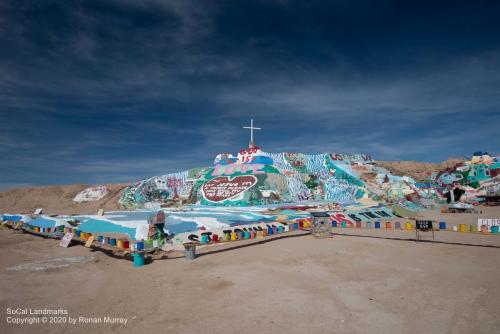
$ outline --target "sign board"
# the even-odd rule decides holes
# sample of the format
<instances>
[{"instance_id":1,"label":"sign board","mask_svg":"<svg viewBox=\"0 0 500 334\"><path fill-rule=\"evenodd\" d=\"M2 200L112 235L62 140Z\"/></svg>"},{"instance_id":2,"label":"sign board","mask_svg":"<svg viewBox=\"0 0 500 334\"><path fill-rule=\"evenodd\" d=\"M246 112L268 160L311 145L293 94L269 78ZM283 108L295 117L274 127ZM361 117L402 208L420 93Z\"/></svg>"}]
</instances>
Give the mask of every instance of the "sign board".
<instances>
[{"instance_id":1,"label":"sign board","mask_svg":"<svg viewBox=\"0 0 500 334\"><path fill-rule=\"evenodd\" d=\"M368 222L379 221L396 217L391 209L383 207L381 208L368 208L361 210L351 210L343 212L330 212L331 219L336 221L339 224L343 222L350 224L354 222Z\"/></svg>"},{"instance_id":2,"label":"sign board","mask_svg":"<svg viewBox=\"0 0 500 334\"><path fill-rule=\"evenodd\" d=\"M97 215L100 216L104 216L104 209L99 209Z\"/></svg>"},{"instance_id":3,"label":"sign board","mask_svg":"<svg viewBox=\"0 0 500 334\"><path fill-rule=\"evenodd\" d=\"M500 226L500 219L492 219L478 218L477 224L479 232L481 230L481 226L483 226L483 225L488 227L488 231L491 231L491 227L494 226Z\"/></svg>"},{"instance_id":4,"label":"sign board","mask_svg":"<svg viewBox=\"0 0 500 334\"><path fill-rule=\"evenodd\" d=\"M419 240L420 240L420 232L432 232L432 238L434 241L435 235L434 236L433 222L430 220L416 220L415 223L415 227L416 239Z\"/></svg>"},{"instance_id":5,"label":"sign board","mask_svg":"<svg viewBox=\"0 0 500 334\"><path fill-rule=\"evenodd\" d=\"M43 209L41 208L37 208L34 212L35 215L39 215L42 214Z\"/></svg>"},{"instance_id":6,"label":"sign board","mask_svg":"<svg viewBox=\"0 0 500 334\"><path fill-rule=\"evenodd\" d=\"M73 233L66 233L61 240L59 245L62 247L67 248L69 245L74 235Z\"/></svg>"},{"instance_id":7,"label":"sign board","mask_svg":"<svg viewBox=\"0 0 500 334\"><path fill-rule=\"evenodd\" d=\"M257 178L252 175L246 175L242 176L237 176L233 178L225 177L218 177L211 180L207 182L202 186L203 195L207 201L214 202L219 202L236 197L247 190L254 186L257 182Z\"/></svg>"},{"instance_id":8,"label":"sign board","mask_svg":"<svg viewBox=\"0 0 500 334\"><path fill-rule=\"evenodd\" d=\"M432 223L432 221L428 220L416 220L416 226L415 224L416 229L426 231L426 230L430 230L433 228Z\"/></svg>"},{"instance_id":9,"label":"sign board","mask_svg":"<svg viewBox=\"0 0 500 334\"><path fill-rule=\"evenodd\" d=\"M351 162L372 163L374 163L374 161L370 155L352 154L332 154L334 153L330 154L330 158L334 161Z\"/></svg>"},{"instance_id":10,"label":"sign board","mask_svg":"<svg viewBox=\"0 0 500 334\"><path fill-rule=\"evenodd\" d=\"M244 149L240 150L240 151L237 158L239 163L248 163L252 161L254 156L262 154L261 153L261 151L259 147L255 146L247 149Z\"/></svg>"},{"instance_id":11,"label":"sign board","mask_svg":"<svg viewBox=\"0 0 500 334\"><path fill-rule=\"evenodd\" d=\"M87 240L85 244L85 247L90 248L94 240L95 236L91 235L93 236L90 236Z\"/></svg>"}]
</instances>

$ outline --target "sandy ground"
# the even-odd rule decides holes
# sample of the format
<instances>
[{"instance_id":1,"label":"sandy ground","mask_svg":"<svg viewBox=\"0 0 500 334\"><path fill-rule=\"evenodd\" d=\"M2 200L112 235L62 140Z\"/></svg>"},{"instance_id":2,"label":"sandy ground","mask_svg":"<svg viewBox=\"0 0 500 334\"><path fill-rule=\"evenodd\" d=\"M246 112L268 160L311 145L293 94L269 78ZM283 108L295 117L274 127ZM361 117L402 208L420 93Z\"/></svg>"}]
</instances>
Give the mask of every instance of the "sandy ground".
<instances>
[{"instance_id":1,"label":"sandy ground","mask_svg":"<svg viewBox=\"0 0 500 334\"><path fill-rule=\"evenodd\" d=\"M146 333L150 332L179 333L498 333L500 326L499 310L500 306L500 236L453 232L436 232L436 242L415 242L414 232L352 229L333 229L333 239L315 239L309 235L285 238L246 247L209 253L189 262L182 257L159 260L140 268L134 268L131 262L110 257L100 252L76 246L65 249L58 247L58 241L0 229L0 304L1 310L0 333L89 333ZM68 316L78 319L76 324L48 324L19 325L7 324L7 308L60 308L68 310ZM79 324L79 317L101 318L105 316L127 318L127 324ZM55 260L69 265L33 272L33 262ZM69 264L67 258L85 262ZM227 244L236 248L239 241Z\"/></svg>"}]
</instances>

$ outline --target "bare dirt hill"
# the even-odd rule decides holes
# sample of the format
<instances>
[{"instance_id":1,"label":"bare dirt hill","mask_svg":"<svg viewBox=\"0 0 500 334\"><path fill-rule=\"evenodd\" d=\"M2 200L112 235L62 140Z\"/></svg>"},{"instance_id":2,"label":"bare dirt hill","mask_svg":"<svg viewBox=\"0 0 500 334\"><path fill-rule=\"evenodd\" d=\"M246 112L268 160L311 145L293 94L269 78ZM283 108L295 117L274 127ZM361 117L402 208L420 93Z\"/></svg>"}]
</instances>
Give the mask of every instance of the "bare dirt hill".
<instances>
[{"instance_id":1,"label":"bare dirt hill","mask_svg":"<svg viewBox=\"0 0 500 334\"><path fill-rule=\"evenodd\" d=\"M418 161L377 161L377 165L378 165L387 169L394 175L402 176L406 175L411 177L417 181L426 181L433 171L443 170L447 168L455 166L455 164L463 161L463 159L455 158L451 158L441 163L417 162Z\"/></svg>"},{"instance_id":2,"label":"bare dirt hill","mask_svg":"<svg viewBox=\"0 0 500 334\"><path fill-rule=\"evenodd\" d=\"M115 210L119 209L118 200L122 191L128 184L106 184L109 193L102 199L98 201L78 204L72 200L77 194L90 185L71 185L57 186L35 187L27 187L14 189L4 192L0 192L0 212L19 213L33 213L36 208L43 208L43 214L95 214L101 208L108 210Z\"/></svg>"}]
</instances>

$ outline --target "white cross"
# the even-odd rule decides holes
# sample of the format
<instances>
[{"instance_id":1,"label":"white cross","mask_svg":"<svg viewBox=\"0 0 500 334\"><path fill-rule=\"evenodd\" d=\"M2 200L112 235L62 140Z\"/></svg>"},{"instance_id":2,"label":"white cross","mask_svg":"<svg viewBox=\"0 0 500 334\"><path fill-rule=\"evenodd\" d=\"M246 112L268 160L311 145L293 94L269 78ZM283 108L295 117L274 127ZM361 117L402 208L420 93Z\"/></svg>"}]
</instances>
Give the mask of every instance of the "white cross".
<instances>
[{"instance_id":1,"label":"white cross","mask_svg":"<svg viewBox=\"0 0 500 334\"><path fill-rule=\"evenodd\" d=\"M250 127L242 127L245 129L250 129L251 139L250 138L250 143L252 144L254 143L253 136L253 130L261 130L261 128L253 127L253 119L251 119L251 123Z\"/></svg>"}]
</instances>

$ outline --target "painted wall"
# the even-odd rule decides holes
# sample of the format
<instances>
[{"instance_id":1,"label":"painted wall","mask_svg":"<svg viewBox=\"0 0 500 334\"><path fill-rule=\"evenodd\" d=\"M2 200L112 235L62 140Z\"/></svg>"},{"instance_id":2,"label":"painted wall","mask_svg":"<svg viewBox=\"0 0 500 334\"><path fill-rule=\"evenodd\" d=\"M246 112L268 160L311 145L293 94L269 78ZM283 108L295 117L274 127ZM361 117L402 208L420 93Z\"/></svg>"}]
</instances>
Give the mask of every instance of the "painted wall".
<instances>
[{"instance_id":1,"label":"painted wall","mask_svg":"<svg viewBox=\"0 0 500 334\"><path fill-rule=\"evenodd\" d=\"M354 224L357 222L369 222L382 221L388 219L396 218L397 217L392 210L386 207L377 207L360 210L350 210L342 212L334 212L330 213L331 218L339 224L343 222L350 224Z\"/></svg>"},{"instance_id":2,"label":"painted wall","mask_svg":"<svg viewBox=\"0 0 500 334\"><path fill-rule=\"evenodd\" d=\"M125 190L120 199L120 204L127 209L143 207L145 203L175 200L214 206L246 206L323 199L345 203L353 202L367 193L367 189L351 167L351 163L372 163L371 157L360 155L316 154L310 155L298 153L268 153L257 148L239 151L237 158L227 153L217 155L213 167L192 169L188 171L149 178L132 184Z\"/></svg>"}]
</instances>

